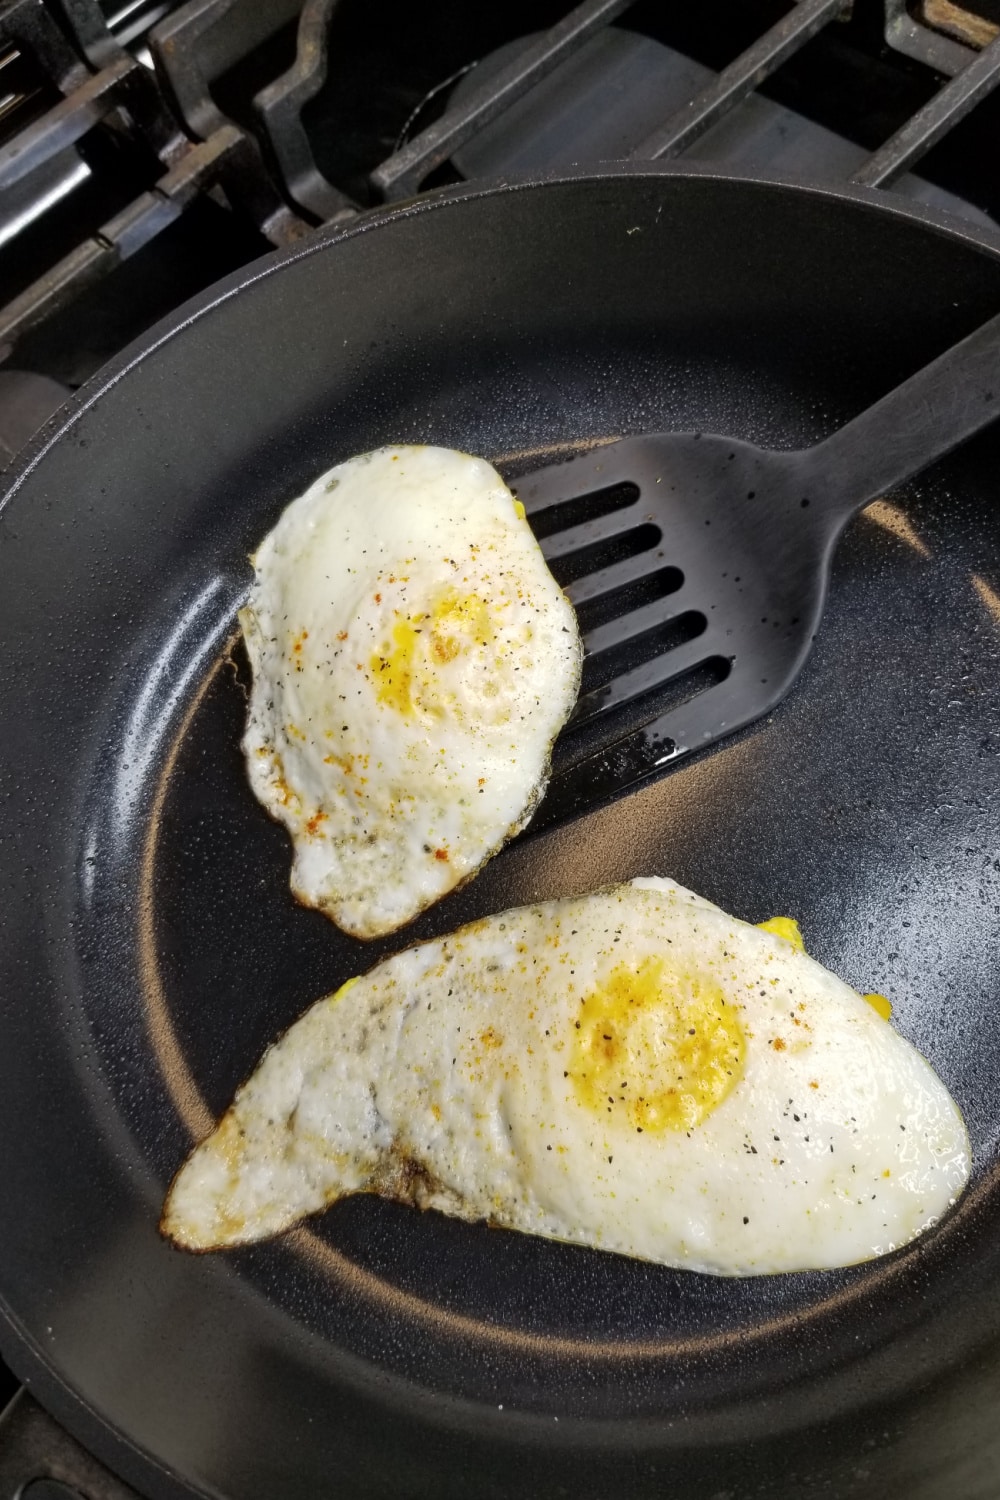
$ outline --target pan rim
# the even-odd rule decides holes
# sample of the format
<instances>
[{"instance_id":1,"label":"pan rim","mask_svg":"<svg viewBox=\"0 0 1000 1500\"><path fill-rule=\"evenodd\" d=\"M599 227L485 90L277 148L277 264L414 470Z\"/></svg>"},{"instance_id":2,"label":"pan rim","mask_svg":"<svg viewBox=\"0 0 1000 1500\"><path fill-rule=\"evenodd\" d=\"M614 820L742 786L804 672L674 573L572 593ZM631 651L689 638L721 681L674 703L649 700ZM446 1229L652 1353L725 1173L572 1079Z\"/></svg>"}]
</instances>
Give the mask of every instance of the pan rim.
<instances>
[{"instance_id":1,"label":"pan rim","mask_svg":"<svg viewBox=\"0 0 1000 1500\"><path fill-rule=\"evenodd\" d=\"M272 251L240 268L189 299L146 330L91 376L49 419L2 474L4 488L0 493L0 518L47 451L82 418L88 409L123 377L184 330L243 290L300 261L393 222L492 197L583 182L601 183L630 178L695 179L786 191L816 199L854 203L858 207L923 227L940 236L956 240L1000 262L1000 224L995 232L948 210L898 197L879 189L849 182L831 185L806 183L786 174L723 171L707 163L625 161L531 175L505 176L435 189L395 205L382 205L361 212L352 220L318 228L300 242Z\"/></svg>"}]
</instances>

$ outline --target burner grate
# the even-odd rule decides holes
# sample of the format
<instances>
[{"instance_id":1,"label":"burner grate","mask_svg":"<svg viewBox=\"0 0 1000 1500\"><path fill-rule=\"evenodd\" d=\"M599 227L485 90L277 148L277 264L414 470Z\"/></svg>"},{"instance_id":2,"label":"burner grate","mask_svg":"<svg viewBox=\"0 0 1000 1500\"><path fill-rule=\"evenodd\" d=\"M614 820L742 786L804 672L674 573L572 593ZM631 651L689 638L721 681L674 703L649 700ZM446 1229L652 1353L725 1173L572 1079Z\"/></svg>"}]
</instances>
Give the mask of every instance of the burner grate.
<instances>
[{"instance_id":1,"label":"burner grate","mask_svg":"<svg viewBox=\"0 0 1000 1500\"><path fill-rule=\"evenodd\" d=\"M85 232L66 254L10 297L0 312L0 354L9 355L25 338L146 247L205 197L243 216L267 244L286 245L315 225L347 218L364 206L321 168L306 119L325 86L338 31L337 0L192 0L175 10L161 0L131 0L107 22L96 0L9 0L0 10L0 81L6 64L32 68L40 84L0 93L0 126L35 114L0 145L0 248L74 190L90 171L87 149L98 133L133 144L148 178L133 199ZM545 31L510 48L501 66L460 64L455 73L465 75L441 114L409 141L391 146L368 176L365 201L397 202L482 154L479 147L562 78L598 37L614 35L610 23L638 9L632 0L585 0ZM1000 37L988 15L977 15L966 25L952 18L967 15L948 0L926 0L922 10L938 30L901 9L901 0L885 0L884 23L889 40L922 36L927 60L950 77L871 157L843 175L877 188L893 185L994 91L1000 81ZM713 74L621 154L636 159L676 158L720 137L717 126L761 98L758 91L832 25L846 18L845 0L799 0L735 59ZM222 107L222 81L253 58L272 64L280 56L292 59L275 78L254 89L244 107ZM56 100L38 113L43 90Z\"/></svg>"}]
</instances>

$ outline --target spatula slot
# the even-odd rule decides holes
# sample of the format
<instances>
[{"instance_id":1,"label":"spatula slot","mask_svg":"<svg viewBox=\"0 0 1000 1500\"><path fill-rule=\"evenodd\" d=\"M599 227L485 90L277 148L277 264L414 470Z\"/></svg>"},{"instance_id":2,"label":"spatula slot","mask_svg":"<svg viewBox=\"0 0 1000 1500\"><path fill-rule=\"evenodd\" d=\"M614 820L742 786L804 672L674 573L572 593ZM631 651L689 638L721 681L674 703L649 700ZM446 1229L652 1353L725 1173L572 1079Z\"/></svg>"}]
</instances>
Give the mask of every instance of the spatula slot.
<instances>
[{"instance_id":1,"label":"spatula slot","mask_svg":"<svg viewBox=\"0 0 1000 1500\"><path fill-rule=\"evenodd\" d=\"M586 575L651 550L661 542L662 534L659 526L646 522L605 540L597 541L561 556L548 559L550 570L558 583L563 587Z\"/></svg>"},{"instance_id":2,"label":"spatula slot","mask_svg":"<svg viewBox=\"0 0 1000 1500\"><path fill-rule=\"evenodd\" d=\"M536 537L541 540L560 531L599 519L636 503L640 495L639 486L630 480L553 502L532 500L529 491L527 497L521 497ZM511 485L512 493L518 494L516 485Z\"/></svg>"},{"instance_id":3,"label":"spatula slot","mask_svg":"<svg viewBox=\"0 0 1000 1500\"><path fill-rule=\"evenodd\" d=\"M677 710L725 681L731 670L731 661L722 656L712 655L681 670L674 676L620 704L597 720L573 717L557 741L553 753L554 777L582 764L668 713ZM601 787L596 776L590 795L596 800L603 798L607 789Z\"/></svg>"},{"instance_id":4,"label":"spatula slot","mask_svg":"<svg viewBox=\"0 0 1000 1500\"><path fill-rule=\"evenodd\" d=\"M669 596L681 588L685 577L679 568L668 566L639 576L606 592L585 600L577 606L577 615L581 632L585 634L602 626L618 617Z\"/></svg>"},{"instance_id":5,"label":"spatula slot","mask_svg":"<svg viewBox=\"0 0 1000 1500\"><path fill-rule=\"evenodd\" d=\"M705 615L699 611L689 610L652 628L627 638L585 658L582 672L581 695L577 710L582 715L587 712L587 695L600 689L616 677L695 639L705 631L707 623Z\"/></svg>"}]
</instances>

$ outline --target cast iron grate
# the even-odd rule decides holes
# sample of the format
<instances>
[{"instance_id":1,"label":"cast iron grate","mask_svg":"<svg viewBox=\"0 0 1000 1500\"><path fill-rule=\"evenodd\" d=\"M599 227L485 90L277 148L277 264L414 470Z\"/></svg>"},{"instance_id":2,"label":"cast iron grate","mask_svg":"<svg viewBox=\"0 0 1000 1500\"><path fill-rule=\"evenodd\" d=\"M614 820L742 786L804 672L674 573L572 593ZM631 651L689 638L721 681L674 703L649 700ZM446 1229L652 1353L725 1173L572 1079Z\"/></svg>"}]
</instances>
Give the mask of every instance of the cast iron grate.
<instances>
[{"instance_id":1,"label":"cast iron grate","mask_svg":"<svg viewBox=\"0 0 1000 1500\"><path fill-rule=\"evenodd\" d=\"M323 89L337 35L337 0L191 0L177 9L143 0L139 9L157 23L137 39L134 3L107 22L97 0L7 0L0 11L0 66L30 64L36 101L27 124L0 144L0 211L15 204L14 221L29 224L60 198L80 160L71 153L97 130L136 142L144 153L149 179L143 190L0 307L0 351L9 356L19 341L161 235L199 200L210 196L245 215L269 244L286 245L315 225L350 217L361 205L320 169L306 123L310 104ZM397 202L418 192L454 156L635 5L632 0L586 0L527 43L498 70L474 70L437 119L385 156L368 177L368 201ZM680 157L845 12L845 0L801 0L630 151L634 160ZM884 188L894 182L995 89L1000 79L999 37L977 52L967 43L948 57L953 76L854 174L857 181ZM254 92L249 111L225 110L217 81L248 57L282 57L291 47L292 60L278 76ZM26 94L0 95L0 105L13 120L30 101ZM37 98L55 98L40 114Z\"/></svg>"}]
</instances>

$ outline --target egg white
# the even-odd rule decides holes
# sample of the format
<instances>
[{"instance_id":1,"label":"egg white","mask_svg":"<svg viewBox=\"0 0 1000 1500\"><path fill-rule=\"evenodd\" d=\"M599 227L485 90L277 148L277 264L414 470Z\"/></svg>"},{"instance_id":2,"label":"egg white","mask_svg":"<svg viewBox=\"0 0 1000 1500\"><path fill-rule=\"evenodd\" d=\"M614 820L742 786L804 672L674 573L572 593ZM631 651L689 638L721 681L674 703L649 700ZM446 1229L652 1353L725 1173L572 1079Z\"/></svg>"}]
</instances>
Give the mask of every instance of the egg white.
<instances>
[{"instance_id":1,"label":"egg white","mask_svg":"<svg viewBox=\"0 0 1000 1500\"><path fill-rule=\"evenodd\" d=\"M292 890L355 936L369 938L392 931L470 876L527 822L545 789L553 740L574 706L583 653L573 608L552 577L527 522L500 477L484 460L434 446L389 447L350 460L324 474L284 512L255 554L255 582L241 621L254 677L243 749L253 791L293 838Z\"/></svg>"},{"instance_id":2,"label":"egg white","mask_svg":"<svg viewBox=\"0 0 1000 1500\"><path fill-rule=\"evenodd\" d=\"M702 1272L745 1275L848 1265L890 1251L935 1223L962 1190L969 1172L969 1144L959 1110L928 1064L860 995L781 937L739 921L670 881L644 880L591 895L508 911L394 956L316 1004L271 1048L213 1134L194 1151L170 1190L161 1228L179 1244L199 1250L267 1237L352 1192L371 1191L442 1212Z\"/></svg>"}]
</instances>

